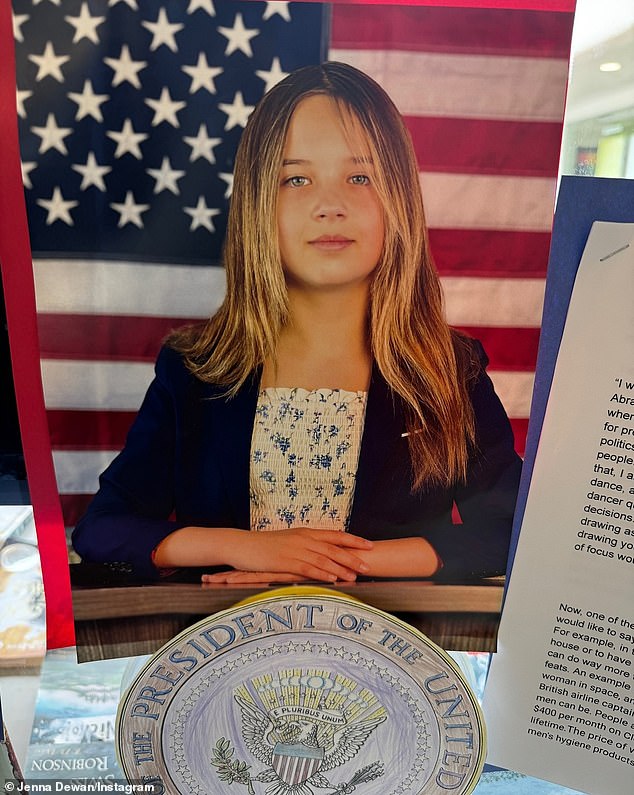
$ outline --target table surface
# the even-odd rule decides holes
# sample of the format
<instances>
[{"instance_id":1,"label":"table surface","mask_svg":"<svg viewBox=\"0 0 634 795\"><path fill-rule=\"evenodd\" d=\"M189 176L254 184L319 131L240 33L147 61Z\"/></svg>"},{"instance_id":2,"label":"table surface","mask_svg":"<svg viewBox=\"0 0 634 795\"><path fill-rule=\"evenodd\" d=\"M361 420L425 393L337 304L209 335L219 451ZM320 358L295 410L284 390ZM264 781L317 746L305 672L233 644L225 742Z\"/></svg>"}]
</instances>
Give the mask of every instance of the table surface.
<instances>
[{"instance_id":1,"label":"table surface","mask_svg":"<svg viewBox=\"0 0 634 795\"><path fill-rule=\"evenodd\" d=\"M123 617L180 614L196 614L207 615L229 607L244 599L271 589L275 586L211 585L192 583L160 582L139 586L77 587L73 589L74 616L76 621ZM351 596L388 612L473 613L499 613L504 585L497 579L480 584L439 584L421 580L381 580L329 585L329 589ZM314 587L325 587L319 583L310 583Z\"/></svg>"},{"instance_id":2,"label":"table surface","mask_svg":"<svg viewBox=\"0 0 634 795\"><path fill-rule=\"evenodd\" d=\"M79 661L152 653L181 631L202 618L232 606L244 599L271 590L275 586L206 585L196 582L159 582L142 585L73 586L73 599L78 657ZM328 585L329 589L351 596L401 618L414 626L444 648L469 651L495 651L500 611L503 593L503 578L496 578L476 584L444 584L421 580L396 580L364 581ZM319 583L311 583L312 588L325 587Z\"/></svg>"}]
</instances>

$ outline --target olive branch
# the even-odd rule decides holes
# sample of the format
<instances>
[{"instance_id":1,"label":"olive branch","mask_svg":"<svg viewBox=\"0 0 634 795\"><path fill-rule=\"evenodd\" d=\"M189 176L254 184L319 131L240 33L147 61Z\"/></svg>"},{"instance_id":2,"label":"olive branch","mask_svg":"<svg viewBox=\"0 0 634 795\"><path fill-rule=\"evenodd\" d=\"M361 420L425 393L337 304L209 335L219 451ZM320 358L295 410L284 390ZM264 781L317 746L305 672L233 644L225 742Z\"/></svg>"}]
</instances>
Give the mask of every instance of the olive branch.
<instances>
[{"instance_id":1,"label":"olive branch","mask_svg":"<svg viewBox=\"0 0 634 795\"><path fill-rule=\"evenodd\" d=\"M384 765L380 762L374 762L357 771L348 782L334 786L333 794L342 795L348 795L354 791L358 785L371 781L384 775Z\"/></svg>"},{"instance_id":2,"label":"olive branch","mask_svg":"<svg viewBox=\"0 0 634 795\"><path fill-rule=\"evenodd\" d=\"M230 784L237 783L247 786L248 790L248 795L255 795L255 791L252 783L253 779L249 771L251 766L242 761L233 758L234 754L234 750L230 741L223 737L217 741L213 751L213 755L210 761L213 766L218 768L217 773L221 780Z\"/></svg>"}]
</instances>

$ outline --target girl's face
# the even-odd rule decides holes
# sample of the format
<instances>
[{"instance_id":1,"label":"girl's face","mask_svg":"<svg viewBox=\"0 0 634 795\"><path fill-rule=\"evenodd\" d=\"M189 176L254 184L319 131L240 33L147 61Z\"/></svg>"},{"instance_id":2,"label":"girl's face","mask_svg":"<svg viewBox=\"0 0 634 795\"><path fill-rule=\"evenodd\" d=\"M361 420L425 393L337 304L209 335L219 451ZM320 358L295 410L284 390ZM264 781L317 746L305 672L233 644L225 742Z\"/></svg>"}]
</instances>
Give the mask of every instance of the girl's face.
<instances>
[{"instance_id":1,"label":"girl's face","mask_svg":"<svg viewBox=\"0 0 634 795\"><path fill-rule=\"evenodd\" d=\"M380 258L384 240L384 214L373 183L374 170L366 137L355 118L345 130L335 102L327 96L315 95L301 101L292 115L284 148L277 208L277 219L281 257L288 286L308 290L329 289L367 284Z\"/></svg>"}]
</instances>

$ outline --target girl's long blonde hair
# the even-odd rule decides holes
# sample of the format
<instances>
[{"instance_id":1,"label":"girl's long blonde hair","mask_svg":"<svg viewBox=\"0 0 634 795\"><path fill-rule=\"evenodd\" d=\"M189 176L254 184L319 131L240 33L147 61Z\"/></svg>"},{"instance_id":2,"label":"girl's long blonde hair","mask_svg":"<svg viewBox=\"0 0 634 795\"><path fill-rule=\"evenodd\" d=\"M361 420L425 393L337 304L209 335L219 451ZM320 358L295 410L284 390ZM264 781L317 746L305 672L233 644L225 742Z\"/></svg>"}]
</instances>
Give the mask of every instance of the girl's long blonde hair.
<instances>
[{"instance_id":1,"label":"girl's long blonde hair","mask_svg":"<svg viewBox=\"0 0 634 795\"><path fill-rule=\"evenodd\" d=\"M236 157L233 188L224 253L227 287L224 303L203 327L174 333L168 343L183 353L187 366L199 379L223 386L227 397L232 397L267 359L275 356L277 338L288 317L288 298L279 248L276 211L280 169L288 126L295 107L306 97L321 93L335 100L344 118L352 114L360 123L367 137L374 163L375 185L385 214L385 237L382 255L372 277L369 310L370 350L385 381L403 401L413 475L412 489L421 491L426 485L446 487L465 479L469 449L474 442L474 418L467 383L477 374L478 362L472 361L470 343L449 328L444 318L440 282L430 254L415 153L399 112L383 89L368 76L349 65L331 62L299 69L270 90L257 106L244 130Z\"/></svg>"}]
</instances>

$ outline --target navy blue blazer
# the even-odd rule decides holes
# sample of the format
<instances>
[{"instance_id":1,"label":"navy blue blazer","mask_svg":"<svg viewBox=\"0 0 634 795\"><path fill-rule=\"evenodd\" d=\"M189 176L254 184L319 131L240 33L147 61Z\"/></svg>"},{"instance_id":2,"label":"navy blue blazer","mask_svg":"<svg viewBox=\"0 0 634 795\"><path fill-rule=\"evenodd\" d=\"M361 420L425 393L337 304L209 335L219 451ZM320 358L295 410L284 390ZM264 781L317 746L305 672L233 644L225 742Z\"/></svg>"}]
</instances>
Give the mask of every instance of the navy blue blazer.
<instances>
[{"instance_id":1,"label":"navy blue blazer","mask_svg":"<svg viewBox=\"0 0 634 795\"><path fill-rule=\"evenodd\" d=\"M219 387L201 382L188 372L179 353L164 347L156 363L155 376L127 438L125 448L100 477L100 488L73 534L73 545L83 560L93 562L127 562L142 577L158 576L150 555L159 542L176 529L190 525L249 529L249 467L251 439L259 386L258 371L232 400L219 396ZM483 359L483 369L470 390L476 421L476 447L470 458L466 483L448 490L434 487L411 493L411 472L402 401L390 389L375 366L371 377L354 494L348 531L373 540L420 536L428 539L445 564L436 577L446 579L463 579L504 574L521 464L514 450L511 425L484 369L486 358L479 343L474 342ZM462 523L451 516L455 502Z\"/></svg>"}]
</instances>

